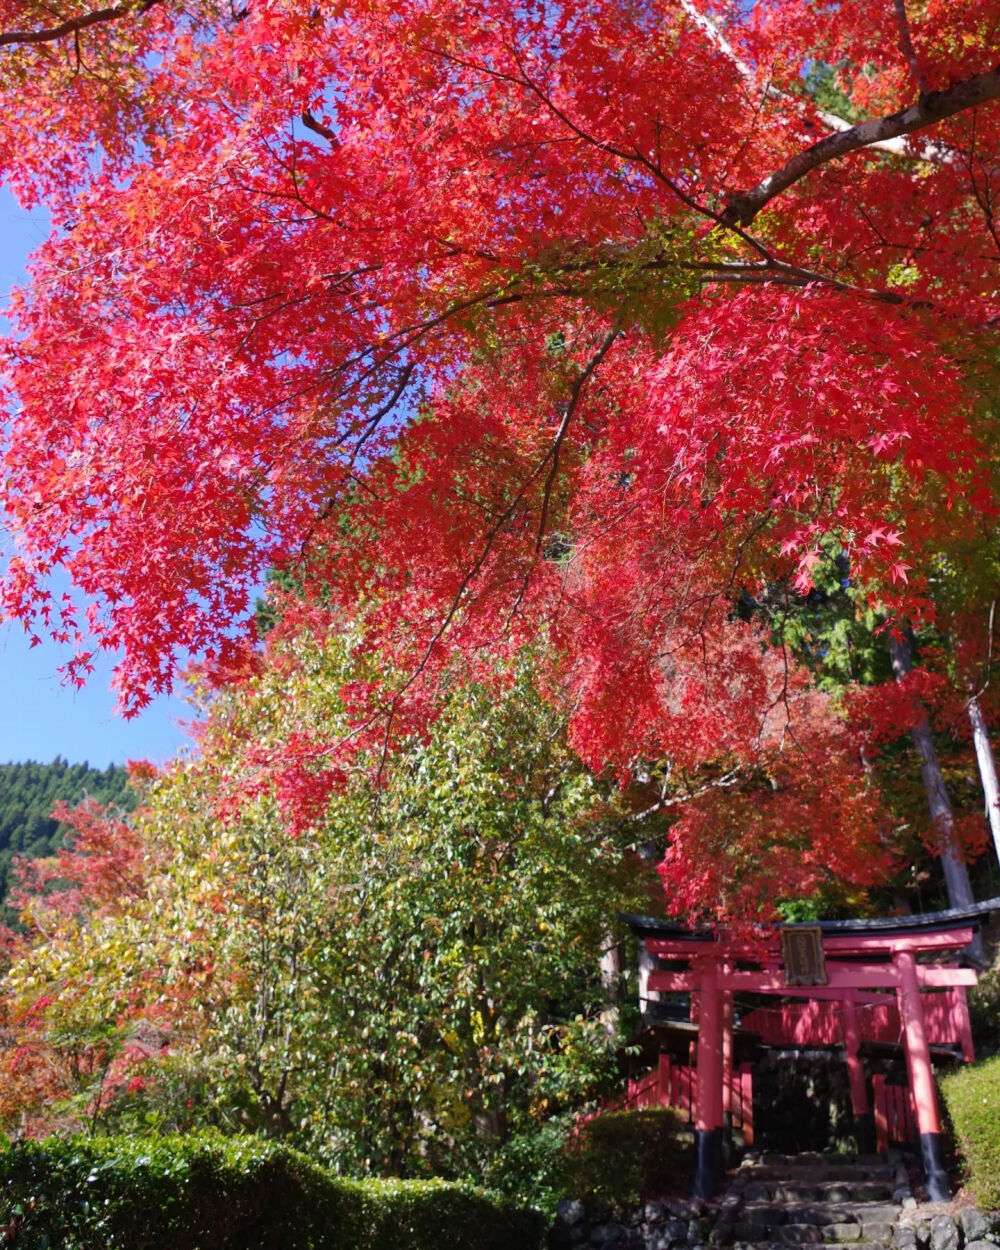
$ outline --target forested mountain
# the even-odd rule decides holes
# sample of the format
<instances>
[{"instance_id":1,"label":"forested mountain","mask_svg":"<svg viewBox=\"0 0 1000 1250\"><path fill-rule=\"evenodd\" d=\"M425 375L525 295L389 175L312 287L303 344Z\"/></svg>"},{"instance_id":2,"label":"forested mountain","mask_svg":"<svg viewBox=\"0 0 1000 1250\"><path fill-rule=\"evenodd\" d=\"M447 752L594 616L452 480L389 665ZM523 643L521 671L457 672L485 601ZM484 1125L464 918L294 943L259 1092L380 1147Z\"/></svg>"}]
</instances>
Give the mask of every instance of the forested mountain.
<instances>
[{"instance_id":1,"label":"forested mountain","mask_svg":"<svg viewBox=\"0 0 1000 1250\"><path fill-rule=\"evenodd\" d=\"M53 805L60 799L72 804L88 797L102 803L130 807L133 801L132 792L128 789L126 768L113 764L104 770L93 768L86 763L71 765L58 755L50 764L32 761L0 764L0 900L7 892L13 855L21 853L34 857L51 855L62 843L66 827L51 817Z\"/></svg>"}]
</instances>

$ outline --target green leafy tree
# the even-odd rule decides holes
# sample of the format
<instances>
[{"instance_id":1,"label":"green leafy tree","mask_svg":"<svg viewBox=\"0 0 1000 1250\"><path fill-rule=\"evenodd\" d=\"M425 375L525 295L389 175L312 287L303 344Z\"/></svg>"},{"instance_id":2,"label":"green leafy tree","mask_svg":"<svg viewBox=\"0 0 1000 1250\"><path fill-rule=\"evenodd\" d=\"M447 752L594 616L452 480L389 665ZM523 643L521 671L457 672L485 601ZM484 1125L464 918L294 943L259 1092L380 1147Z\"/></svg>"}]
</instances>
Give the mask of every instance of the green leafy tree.
<instances>
[{"instance_id":1,"label":"green leafy tree","mask_svg":"<svg viewBox=\"0 0 1000 1250\"><path fill-rule=\"evenodd\" d=\"M540 698L530 658L522 658L488 683L457 674L430 731L412 730L386 759L362 752L335 765L308 750L313 730L335 726L349 737L351 692L371 664L341 635L272 646L268 661L248 686L218 695L203 729L199 759L177 765L156 785L138 826L155 862L142 899L89 927L86 944L40 943L22 957L8 980L19 992L49 995L48 1020L58 1019L60 997L71 994L78 1016L92 1009L91 1028L107 1019L107 978L117 975L116 1021L135 1038L158 1028L160 1040L101 1103L100 1122L178 1127L195 1119L289 1137L350 1173L486 1175L503 1144L595 1094L615 1060L598 961L616 910L637 902L639 863L627 854L625 823L605 788L583 768L565 744L566 712ZM131 989L102 955L126 946ZM288 769L289 746L300 752L298 771Z\"/></svg>"}]
</instances>

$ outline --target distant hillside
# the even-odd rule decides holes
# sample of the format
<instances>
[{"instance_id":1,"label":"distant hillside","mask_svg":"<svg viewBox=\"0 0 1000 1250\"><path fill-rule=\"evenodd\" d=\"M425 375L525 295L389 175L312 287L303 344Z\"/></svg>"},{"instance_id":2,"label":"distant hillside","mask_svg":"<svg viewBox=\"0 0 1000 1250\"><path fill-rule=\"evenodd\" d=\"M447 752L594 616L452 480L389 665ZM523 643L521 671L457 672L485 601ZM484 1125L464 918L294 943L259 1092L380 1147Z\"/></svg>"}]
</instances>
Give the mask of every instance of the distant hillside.
<instances>
[{"instance_id":1,"label":"distant hillside","mask_svg":"<svg viewBox=\"0 0 1000 1250\"><path fill-rule=\"evenodd\" d=\"M60 799L72 804L89 797L101 803L130 808L135 800L127 785L127 774L124 766L112 765L102 771L85 763L72 765L58 756L51 764L32 762L0 764L0 900L5 897L9 885L10 867L13 855L22 853L35 858L51 855L62 845L66 827L50 817L54 803Z\"/></svg>"}]
</instances>

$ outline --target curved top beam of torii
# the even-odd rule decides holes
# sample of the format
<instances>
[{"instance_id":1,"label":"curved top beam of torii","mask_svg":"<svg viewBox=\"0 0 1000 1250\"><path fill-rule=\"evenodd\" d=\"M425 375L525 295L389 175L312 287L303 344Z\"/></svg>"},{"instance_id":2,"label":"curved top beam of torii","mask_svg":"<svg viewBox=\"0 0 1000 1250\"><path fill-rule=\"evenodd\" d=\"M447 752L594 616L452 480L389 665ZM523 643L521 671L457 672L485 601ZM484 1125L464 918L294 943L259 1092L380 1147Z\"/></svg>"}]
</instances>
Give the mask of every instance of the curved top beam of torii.
<instances>
[{"instance_id":1,"label":"curved top beam of torii","mask_svg":"<svg viewBox=\"0 0 1000 1250\"><path fill-rule=\"evenodd\" d=\"M792 930L819 926L825 938L849 934L886 937L913 932L944 931L978 925L992 913L1000 913L1000 897L994 897L967 907L925 913L886 917L828 920L772 926L776 935L783 929ZM621 913L620 918L641 938L660 938L691 942L719 941L723 936L714 928L690 928L672 920L646 915Z\"/></svg>"}]
</instances>

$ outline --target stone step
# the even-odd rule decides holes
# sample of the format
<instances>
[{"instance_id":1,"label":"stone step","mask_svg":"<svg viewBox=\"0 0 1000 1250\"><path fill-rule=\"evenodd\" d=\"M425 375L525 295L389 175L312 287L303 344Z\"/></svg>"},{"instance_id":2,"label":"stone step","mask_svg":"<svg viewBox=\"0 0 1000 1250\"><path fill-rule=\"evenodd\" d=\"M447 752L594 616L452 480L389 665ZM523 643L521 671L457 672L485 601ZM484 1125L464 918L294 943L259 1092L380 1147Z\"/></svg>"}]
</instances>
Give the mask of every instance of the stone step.
<instances>
[{"instance_id":1,"label":"stone step","mask_svg":"<svg viewBox=\"0 0 1000 1250\"><path fill-rule=\"evenodd\" d=\"M829 1182L821 1184L808 1184L796 1180L762 1183L754 1180L744 1186L745 1201L755 1203L779 1203L786 1204L820 1202L840 1205L877 1202L889 1203L893 1200L894 1186L889 1183L853 1182Z\"/></svg>"},{"instance_id":2,"label":"stone step","mask_svg":"<svg viewBox=\"0 0 1000 1250\"><path fill-rule=\"evenodd\" d=\"M730 1250L788 1250L789 1244L808 1244L810 1250L844 1250L844 1244L832 1241L821 1241L813 1243L793 1243L777 1241L752 1241L737 1239L732 1244ZM851 1250L861 1250L862 1245L866 1250L893 1250L892 1243L888 1240L877 1242L851 1243Z\"/></svg>"},{"instance_id":3,"label":"stone step","mask_svg":"<svg viewBox=\"0 0 1000 1250\"><path fill-rule=\"evenodd\" d=\"M891 1168L891 1164L881 1155L832 1155L814 1154L792 1155L766 1154L746 1154L741 1164L742 1168L770 1168L788 1173L789 1169L804 1171L828 1168L845 1169L854 1169L860 1174L868 1175L881 1169Z\"/></svg>"},{"instance_id":4,"label":"stone step","mask_svg":"<svg viewBox=\"0 0 1000 1250\"><path fill-rule=\"evenodd\" d=\"M787 1223L825 1225L856 1223L867 1227L895 1223L901 1209L898 1204L870 1202L848 1203L796 1203L746 1202L740 1214L740 1220L758 1227L776 1227Z\"/></svg>"},{"instance_id":5,"label":"stone step","mask_svg":"<svg viewBox=\"0 0 1000 1250\"><path fill-rule=\"evenodd\" d=\"M774 1230L772 1240L779 1244L786 1245L816 1245L823 1244L824 1240L823 1232L819 1226L811 1224L787 1224Z\"/></svg>"},{"instance_id":6,"label":"stone step","mask_svg":"<svg viewBox=\"0 0 1000 1250\"><path fill-rule=\"evenodd\" d=\"M782 1241L777 1238L762 1240L747 1239L736 1237L728 1250L788 1250L789 1245L807 1245L810 1250L844 1250L844 1243L830 1239L806 1242ZM894 1250L891 1238L886 1239L849 1243L850 1250L889 1250Z\"/></svg>"},{"instance_id":7,"label":"stone step","mask_svg":"<svg viewBox=\"0 0 1000 1250\"><path fill-rule=\"evenodd\" d=\"M896 1182L896 1170L887 1170L877 1175L869 1173L853 1175L838 1175L832 1171L814 1175L790 1172L776 1173L771 1175L740 1171L737 1175L741 1186L769 1187L778 1185L787 1186L801 1186L808 1189L826 1188L832 1185L852 1187L859 1186L879 1186L890 1189Z\"/></svg>"},{"instance_id":8,"label":"stone step","mask_svg":"<svg viewBox=\"0 0 1000 1250\"><path fill-rule=\"evenodd\" d=\"M737 1175L750 1177L755 1181L765 1183L773 1181L793 1181L810 1184L828 1183L832 1181L850 1183L889 1182L896 1172L893 1166L884 1163L876 1167L866 1167L852 1164L841 1167L832 1166L822 1167L794 1167L748 1166L744 1164L738 1170Z\"/></svg>"},{"instance_id":9,"label":"stone step","mask_svg":"<svg viewBox=\"0 0 1000 1250\"><path fill-rule=\"evenodd\" d=\"M887 1242L892 1238L892 1223L864 1224L852 1218L823 1222L812 1222L800 1221L793 1217L784 1221L763 1224L743 1218L737 1220L734 1227L734 1236L737 1241L746 1242L769 1241L782 1244L809 1245L824 1243L841 1244L863 1242Z\"/></svg>"}]
</instances>

